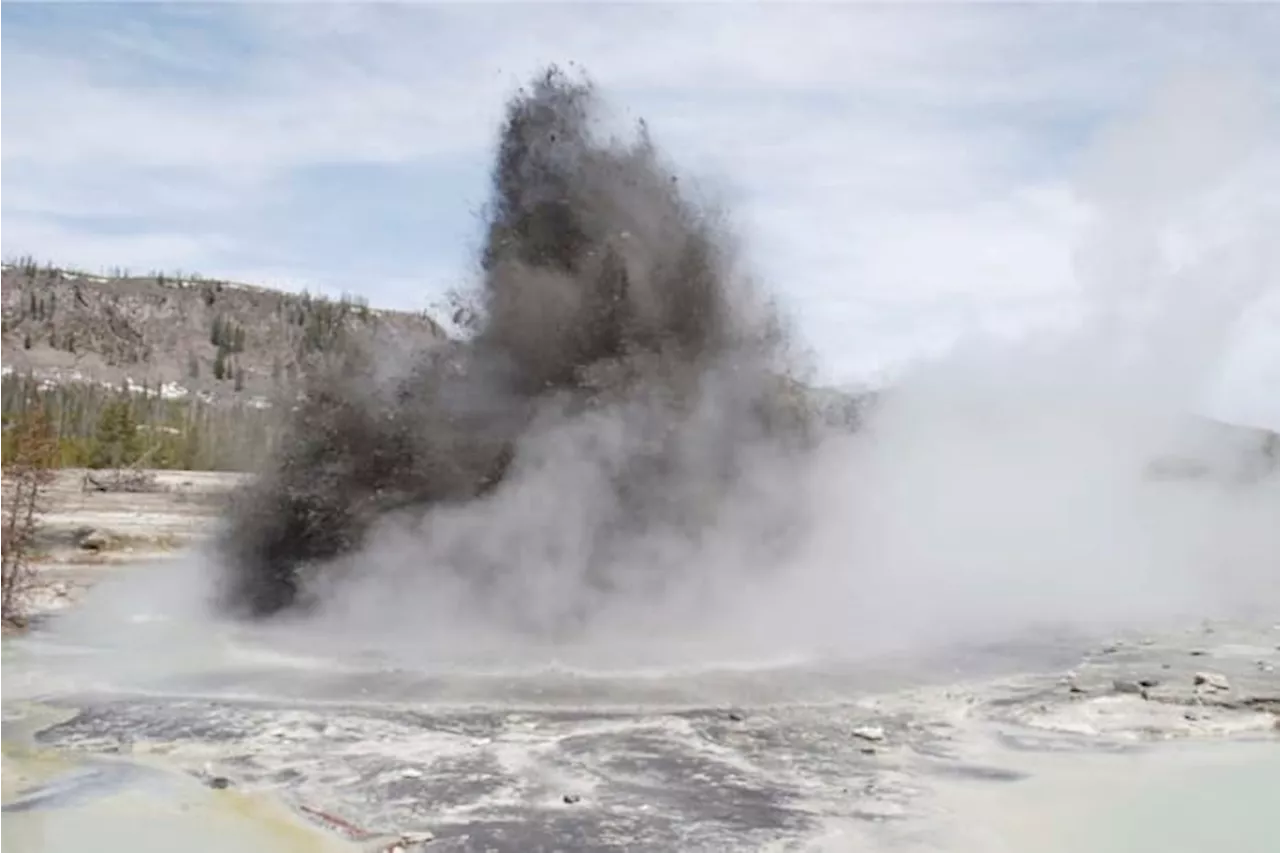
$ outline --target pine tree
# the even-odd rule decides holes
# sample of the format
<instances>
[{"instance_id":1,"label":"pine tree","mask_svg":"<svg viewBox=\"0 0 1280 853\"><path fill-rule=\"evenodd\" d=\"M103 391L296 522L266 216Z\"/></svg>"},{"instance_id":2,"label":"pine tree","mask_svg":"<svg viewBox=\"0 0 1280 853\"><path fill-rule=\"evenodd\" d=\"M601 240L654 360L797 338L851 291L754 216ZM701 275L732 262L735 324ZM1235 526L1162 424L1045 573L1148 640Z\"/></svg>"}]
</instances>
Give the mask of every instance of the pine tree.
<instances>
[{"instance_id":1,"label":"pine tree","mask_svg":"<svg viewBox=\"0 0 1280 853\"><path fill-rule=\"evenodd\" d=\"M90 463L92 468L123 467L136 461L140 452L138 425L127 398L111 402L103 408L99 416Z\"/></svg>"},{"instance_id":2,"label":"pine tree","mask_svg":"<svg viewBox=\"0 0 1280 853\"><path fill-rule=\"evenodd\" d=\"M45 505L45 493L54 480L54 468L57 463L58 441L43 408L38 407L23 413L15 423L6 423L4 438L4 480L2 538L0 553L0 607L5 625L21 624L26 610L28 595L38 583L30 562Z\"/></svg>"},{"instance_id":3,"label":"pine tree","mask_svg":"<svg viewBox=\"0 0 1280 853\"><path fill-rule=\"evenodd\" d=\"M220 381L224 379L227 371L226 360L226 351L223 347L219 346L215 358L213 366L213 374L215 379Z\"/></svg>"}]
</instances>

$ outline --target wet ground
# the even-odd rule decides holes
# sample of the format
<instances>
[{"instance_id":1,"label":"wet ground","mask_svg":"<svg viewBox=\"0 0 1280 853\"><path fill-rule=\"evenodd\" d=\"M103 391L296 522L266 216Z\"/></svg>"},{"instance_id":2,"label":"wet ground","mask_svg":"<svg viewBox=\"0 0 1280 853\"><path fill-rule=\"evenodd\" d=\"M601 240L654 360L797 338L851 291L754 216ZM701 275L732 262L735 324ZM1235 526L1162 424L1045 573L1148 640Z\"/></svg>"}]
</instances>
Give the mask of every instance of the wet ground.
<instances>
[{"instance_id":1,"label":"wet ground","mask_svg":"<svg viewBox=\"0 0 1280 853\"><path fill-rule=\"evenodd\" d=\"M604 673L528 665L506 670L412 670L355 650L340 658L238 633L213 637L182 625L139 619L129 639L106 647L54 622L29 636L5 641L5 843L15 850L259 850L388 849L400 837L431 850L948 850L1263 850L1280 832L1258 792L1280 790L1280 628L1264 620L1195 625L1108 641L1047 632L1016 641L880 659ZM1191 799L1227 847L1208 848L1145 813L1180 812Z\"/></svg>"}]
</instances>

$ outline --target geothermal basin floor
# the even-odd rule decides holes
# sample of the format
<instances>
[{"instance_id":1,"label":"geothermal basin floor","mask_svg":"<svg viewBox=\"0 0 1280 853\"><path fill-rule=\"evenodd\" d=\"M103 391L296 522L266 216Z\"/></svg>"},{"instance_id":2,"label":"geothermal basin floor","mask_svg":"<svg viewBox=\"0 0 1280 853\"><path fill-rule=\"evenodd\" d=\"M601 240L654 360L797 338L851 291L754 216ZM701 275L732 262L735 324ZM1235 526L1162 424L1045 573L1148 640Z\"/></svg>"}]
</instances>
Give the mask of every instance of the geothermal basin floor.
<instances>
[{"instance_id":1,"label":"geothermal basin floor","mask_svg":"<svg viewBox=\"0 0 1280 853\"><path fill-rule=\"evenodd\" d=\"M1271 802L1280 785L1280 627L1263 620L1201 624L1101 643L1066 637L972 647L910 658L600 674L560 667L435 671L409 669L357 651L338 660L292 655L245 634L172 655L163 665L128 666L140 646L178 646L158 622L132 623L140 644L96 647L54 623L4 644L4 845L20 851L300 850L683 851L717 850L1002 851L1273 851L1280 836L1280 815Z\"/></svg>"}]
</instances>

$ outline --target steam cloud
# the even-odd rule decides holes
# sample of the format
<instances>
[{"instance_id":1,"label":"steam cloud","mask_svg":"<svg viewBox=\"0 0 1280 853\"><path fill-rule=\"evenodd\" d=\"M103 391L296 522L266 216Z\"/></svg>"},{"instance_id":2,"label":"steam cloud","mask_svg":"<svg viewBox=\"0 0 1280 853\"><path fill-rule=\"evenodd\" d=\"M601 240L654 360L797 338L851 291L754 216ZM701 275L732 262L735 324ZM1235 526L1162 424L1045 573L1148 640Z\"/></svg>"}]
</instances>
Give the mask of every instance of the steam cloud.
<instances>
[{"instance_id":1,"label":"steam cloud","mask_svg":"<svg viewBox=\"0 0 1280 853\"><path fill-rule=\"evenodd\" d=\"M740 272L721 217L687 197L642 130L633 144L605 141L595 132L592 88L551 72L511 102L498 151L474 334L439 351L392 359L366 355L315 381L277 463L239 504L221 544L224 606L260 617L301 609L331 634L403 650L411 660L523 647L534 638L634 662L670 640L680 661L860 653L1008 635L1041 625L1119 625L1280 602L1280 479L1259 450L1263 437L1213 399L1235 322L1275 284L1278 162L1263 108L1237 80L1194 76L1169 86L1146 111L1119 124L1091 146L1074 196L1089 213L1075 243L1085 320L1059 333L961 348L911 371L883 395L858 433L826 430L794 377L789 337L770 305ZM1195 461L1199 475L1170 477L1160 457Z\"/></svg>"},{"instance_id":2,"label":"steam cloud","mask_svg":"<svg viewBox=\"0 0 1280 853\"><path fill-rule=\"evenodd\" d=\"M403 570L464 586L472 602L539 633L561 632L592 617L601 599L655 593L674 576L698 571L686 561L696 542L744 489L751 461L798 452L811 441L810 412L789 373L787 339L780 319L735 268L731 242L713 208L694 203L662 162L643 125L634 143L601 139L594 126L597 107L594 89L553 69L510 102L497 153L474 332L467 341L410 356L405 371L367 353L315 377L275 465L238 505L221 548L227 570L224 601L231 610L261 616L315 603L318 589L376 564L375 555L341 561L367 543L375 526L393 526L425 543L426 553ZM784 513L757 531L762 548L788 534ZM458 508L482 502L487 508L476 519L457 521Z\"/></svg>"}]
</instances>

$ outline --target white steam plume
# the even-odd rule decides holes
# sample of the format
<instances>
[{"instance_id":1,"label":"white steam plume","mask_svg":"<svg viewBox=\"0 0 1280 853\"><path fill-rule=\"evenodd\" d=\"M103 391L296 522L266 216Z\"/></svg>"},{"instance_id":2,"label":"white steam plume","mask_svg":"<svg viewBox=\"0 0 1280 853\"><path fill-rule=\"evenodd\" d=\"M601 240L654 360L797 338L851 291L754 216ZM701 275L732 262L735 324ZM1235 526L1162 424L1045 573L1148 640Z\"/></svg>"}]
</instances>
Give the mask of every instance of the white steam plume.
<instances>
[{"instance_id":1,"label":"white steam plume","mask_svg":"<svg viewBox=\"0 0 1280 853\"><path fill-rule=\"evenodd\" d=\"M1276 301L1280 176L1272 104L1245 80L1191 75L1170 85L1142 112L1105 132L1088 155L1076 192L1090 219L1078 245L1085 322L1073 330L1027 342L978 342L918 366L882 396L859 432L827 434L815 447L797 449L763 435L740 415L761 374L756 366L712 358L676 427L662 382L585 411L553 399L540 403L501 486L480 497L388 514L319 586L319 608L271 628L283 644L303 638L312 652L375 650L413 667L502 660L608 665L778 660L813 654L860 655L1014 637L1042 626L1122 627L1178 616L1280 606L1280 477L1259 450L1280 390L1235 380L1276 375L1280 344L1259 307ZM644 503L647 512L676 516L628 531L614 473L659 444L672 468L659 479L671 500ZM177 583L103 592L102 606L178 614L193 626L192 587ZM1202 475L1174 478L1153 461L1193 455ZM101 639L104 610L75 615ZM611 562L606 587L590 580L602 556ZM475 565L492 571L477 595ZM728 445L734 477L719 476ZM1232 337L1253 327L1251 342Z\"/></svg>"},{"instance_id":2,"label":"white steam plume","mask_svg":"<svg viewBox=\"0 0 1280 853\"><path fill-rule=\"evenodd\" d=\"M1271 106L1248 80L1228 75L1193 75L1171 82L1143 112L1105 131L1090 149L1075 189L1091 223L1080 236L1078 278L1089 319L1073 331L1033 342L977 342L919 367L888 392L857 435L832 435L807 457L782 454L763 441L738 460L744 469L721 513L694 537L665 528L646 531L615 554L625 583L598 596L584 580L594 532L614 509L608 474L647 440L642 401L576 418L549 418L521 440L522 463L502 489L482 500L389 522L350 560L362 564L318 617L344 638L397 650L413 661L454 660L489 654L568 655L611 661L864 653L1011 635L1043 625L1116 626L1280 601L1280 476L1268 475L1260 434L1230 427L1232 411L1275 409L1280 387L1232 387L1222 372L1242 317L1277 287L1280 177ZM697 410L681 433L679 489L712 482L698 473L734 426L718 394L734 385L711 373ZM447 570L459 550L480 547L508 568L482 607ZM590 618L574 633L533 643L512 625L554 618L567 601L580 601ZM1193 454L1204 476L1165 478L1151 463L1166 455ZM1280 364L1280 340L1252 356ZM655 567L684 563L690 572L659 572Z\"/></svg>"}]
</instances>

